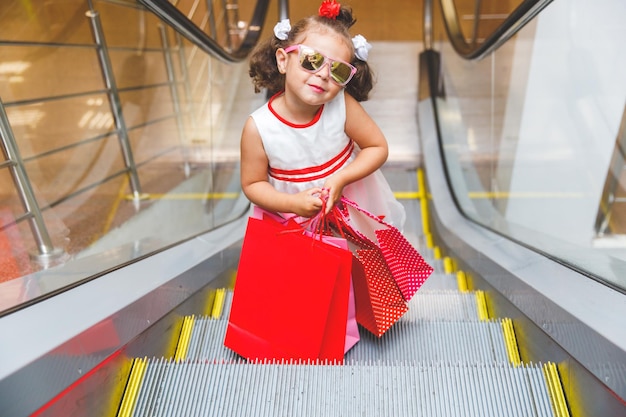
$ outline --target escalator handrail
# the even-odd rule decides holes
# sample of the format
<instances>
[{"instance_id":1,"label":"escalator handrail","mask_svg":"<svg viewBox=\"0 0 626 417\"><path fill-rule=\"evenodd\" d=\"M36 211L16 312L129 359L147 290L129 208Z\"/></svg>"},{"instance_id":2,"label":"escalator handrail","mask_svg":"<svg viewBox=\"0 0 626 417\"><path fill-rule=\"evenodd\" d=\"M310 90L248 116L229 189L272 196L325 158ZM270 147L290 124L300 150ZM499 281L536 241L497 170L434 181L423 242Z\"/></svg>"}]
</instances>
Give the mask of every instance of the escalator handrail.
<instances>
[{"instance_id":1,"label":"escalator handrail","mask_svg":"<svg viewBox=\"0 0 626 417\"><path fill-rule=\"evenodd\" d=\"M443 17L444 24L450 41L457 54L463 58L469 60L478 60L490 54L514 35L540 12L554 0L525 0L486 38L484 42L479 45L467 42L462 31L458 14L455 5L455 0L440 0L439 2ZM479 17L475 15L475 20Z\"/></svg>"},{"instance_id":2,"label":"escalator handrail","mask_svg":"<svg viewBox=\"0 0 626 417\"><path fill-rule=\"evenodd\" d=\"M257 0L256 5L245 36L241 44L237 50L229 51L221 46L203 31L167 0L139 0L144 6L164 21L171 25L172 27L205 52L226 63L232 63L239 62L247 58L251 50L258 42L269 5L269 0Z\"/></svg>"}]
</instances>

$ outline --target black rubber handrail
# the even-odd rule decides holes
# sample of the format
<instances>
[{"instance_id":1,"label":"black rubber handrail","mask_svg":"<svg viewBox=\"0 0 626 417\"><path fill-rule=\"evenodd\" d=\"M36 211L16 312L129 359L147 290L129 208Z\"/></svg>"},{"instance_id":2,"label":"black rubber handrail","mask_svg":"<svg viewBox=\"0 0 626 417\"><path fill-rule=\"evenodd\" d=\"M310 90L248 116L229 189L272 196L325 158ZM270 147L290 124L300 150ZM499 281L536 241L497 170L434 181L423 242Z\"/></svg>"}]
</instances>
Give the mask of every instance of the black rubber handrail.
<instances>
[{"instance_id":1,"label":"black rubber handrail","mask_svg":"<svg viewBox=\"0 0 626 417\"><path fill-rule=\"evenodd\" d=\"M450 41L456 52L462 57L468 60L478 60L488 55L494 51L522 28L527 23L552 2L554 0L528 0L524 1L505 19L503 23L499 26L479 45L472 44L467 42L460 27L460 20L455 5L455 0L439 0L440 5L446 30Z\"/></svg>"},{"instance_id":2,"label":"black rubber handrail","mask_svg":"<svg viewBox=\"0 0 626 417\"><path fill-rule=\"evenodd\" d=\"M171 26L190 41L196 45L205 52L224 62L229 63L239 62L247 58L251 50L257 43L259 39L268 8L269 0L257 0L254 12L251 20L248 26L248 30L241 44L237 50L233 51L229 51L222 47L212 38L205 33L167 0L139 0L145 7Z\"/></svg>"}]
</instances>

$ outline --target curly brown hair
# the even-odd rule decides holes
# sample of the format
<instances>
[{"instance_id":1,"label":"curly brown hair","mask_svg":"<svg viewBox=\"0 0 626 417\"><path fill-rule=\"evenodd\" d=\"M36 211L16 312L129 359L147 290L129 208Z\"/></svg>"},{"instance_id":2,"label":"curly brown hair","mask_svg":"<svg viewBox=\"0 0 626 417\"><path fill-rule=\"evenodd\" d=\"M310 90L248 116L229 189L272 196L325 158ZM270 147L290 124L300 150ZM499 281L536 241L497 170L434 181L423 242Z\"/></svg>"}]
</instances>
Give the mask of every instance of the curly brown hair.
<instances>
[{"instance_id":1,"label":"curly brown hair","mask_svg":"<svg viewBox=\"0 0 626 417\"><path fill-rule=\"evenodd\" d=\"M274 36L258 44L253 50L250 57L249 73L257 93L265 88L270 96L285 89L285 75L278 71L276 59L276 51L280 48L284 48L295 43L301 34L312 29L331 30L345 39L346 43L352 52L351 64L357 68L355 75L345 87L346 92L359 101L366 101L373 86L373 72L367 63L355 57L349 29L356 21L353 17L352 8L342 5L339 14L336 19L332 19L315 15L304 18L297 22L291 29L286 40L280 40Z\"/></svg>"}]
</instances>

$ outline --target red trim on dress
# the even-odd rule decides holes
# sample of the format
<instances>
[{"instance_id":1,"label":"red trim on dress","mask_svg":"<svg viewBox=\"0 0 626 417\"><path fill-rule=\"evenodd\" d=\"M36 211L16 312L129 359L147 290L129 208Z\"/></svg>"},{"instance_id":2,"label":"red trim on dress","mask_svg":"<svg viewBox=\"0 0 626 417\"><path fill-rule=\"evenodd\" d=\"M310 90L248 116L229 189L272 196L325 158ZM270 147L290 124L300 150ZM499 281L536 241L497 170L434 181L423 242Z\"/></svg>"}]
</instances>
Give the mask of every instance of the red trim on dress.
<instances>
[{"instance_id":1,"label":"red trim on dress","mask_svg":"<svg viewBox=\"0 0 626 417\"><path fill-rule=\"evenodd\" d=\"M324 164L318 166L295 170L283 170L275 169L270 167L269 174L272 178L283 181L290 182L308 182L327 177L339 170L349 159L352 154L354 143L351 139L349 144L336 156ZM339 161L333 168L317 175L293 178L292 175L315 174L326 169L335 163Z\"/></svg>"},{"instance_id":2,"label":"red trim on dress","mask_svg":"<svg viewBox=\"0 0 626 417\"><path fill-rule=\"evenodd\" d=\"M281 116L273 109L272 104L275 98L276 98L284 93L283 91L277 93L269 99L268 103L268 107L271 113L278 119L283 123L291 127L296 128L304 128L309 127L313 125L320 119L324 106L325 105L321 105L311 121L307 123L303 124L296 124L289 121Z\"/></svg>"},{"instance_id":3,"label":"red trim on dress","mask_svg":"<svg viewBox=\"0 0 626 417\"><path fill-rule=\"evenodd\" d=\"M326 169L332 165L344 156L346 152L350 154L354 146L354 142L350 140L346 147L337 155L333 158L327 162L321 165L300 169L290 170L286 170L274 168L269 167L272 174L299 175L313 173Z\"/></svg>"}]
</instances>

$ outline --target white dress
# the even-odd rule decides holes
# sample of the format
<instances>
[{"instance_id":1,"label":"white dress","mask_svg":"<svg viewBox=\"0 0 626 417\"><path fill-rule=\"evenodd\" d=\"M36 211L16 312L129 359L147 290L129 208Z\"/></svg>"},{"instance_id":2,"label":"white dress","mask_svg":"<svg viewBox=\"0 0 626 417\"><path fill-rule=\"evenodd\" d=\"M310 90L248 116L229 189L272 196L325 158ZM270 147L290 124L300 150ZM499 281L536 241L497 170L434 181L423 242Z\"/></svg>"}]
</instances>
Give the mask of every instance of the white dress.
<instances>
[{"instance_id":1,"label":"white dress","mask_svg":"<svg viewBox=\"0 0 626 417\"><path fill-rule=\"evenodd\" d=\"M314 187L322 187L329 176L342 169L355 158L359 151L358 146L345 133L346 108L344 92L340 92L333 100L325 104L309 123L302 125L293 124L279 116L272 108L273 97L263 106L252 113L269 161L269 181L279 192L296 193ZM389 185L381 172L378 170L368 176L343 188L343 197L355 202L362 208L377 216L381 217L401 231L406 217L404 208L395 198Z\"/></svg>"}]
</instances>

